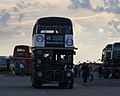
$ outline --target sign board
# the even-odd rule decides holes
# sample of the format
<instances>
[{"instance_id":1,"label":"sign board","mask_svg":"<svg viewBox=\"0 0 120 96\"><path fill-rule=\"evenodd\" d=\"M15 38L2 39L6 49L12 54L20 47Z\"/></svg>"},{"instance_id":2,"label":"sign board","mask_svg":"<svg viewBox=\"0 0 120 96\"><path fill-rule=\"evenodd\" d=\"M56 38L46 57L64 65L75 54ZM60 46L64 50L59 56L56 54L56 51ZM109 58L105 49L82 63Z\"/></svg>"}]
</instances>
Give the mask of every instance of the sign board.
<instances>
[{"instance_id":1,"label":"sign board","mask_svg":"<svg viewBox=\"0 0 120 96\"><path fill-rule=\"evenodd\" d=\"M45 47L45 34L38 34L37 33L35 41L36 39L35 43L36 41L36 47Z\"/></svg>"},{"instance_id":2,"label":"sign board","mask_svg":"<svg viewBox=\"0 0 120 96\"><path fill-rule=\"evenodd\" d=\"M70 47L68 48L73 47L73 35L68 35L70 34L66 35L65 36L65 47Z\"/></svg>"},{"instance_id":3,"label":"sign board","mask_svg":"<svg viewBox=\"0 0 120 96\"><path fill-rule=\"evenodd\" d=\"M64 47L64 37L65 39L64 35L60 34L46 34L45 37L45 46L48 47Z\"/></svg>"},{"instance_id":4,"label":"sign board","mask_svg":"<svg viewBox=\"0 0 120 96\"><path fill-rule=\"evenodd\" d=\"M34 36L33 40L34 38L34 40L33 44L37 47L58 47L65 48L69 48L73 47L73 35L69 34L66 35L62 34L36 34L36 36Z\"/></svg>"}]
</instances>

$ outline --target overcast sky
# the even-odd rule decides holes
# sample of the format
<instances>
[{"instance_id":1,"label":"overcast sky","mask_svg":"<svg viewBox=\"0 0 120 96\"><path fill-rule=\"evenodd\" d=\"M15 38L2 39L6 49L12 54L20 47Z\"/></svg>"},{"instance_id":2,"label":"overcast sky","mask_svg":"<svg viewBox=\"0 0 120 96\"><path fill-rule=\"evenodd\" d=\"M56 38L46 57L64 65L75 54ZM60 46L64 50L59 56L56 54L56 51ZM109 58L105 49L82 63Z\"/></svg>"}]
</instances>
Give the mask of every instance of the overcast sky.
<instances>
[{"instance_id":1,"label":"overcast sky","mask_svg":"<svg viewBox=\"0 0 120 96\"><path fill-rule=\"evenodd\" d=\"M0 3L0 55L3 56L7 56L12 55L13 50L14 46L20 44L24 44L31 45L32 41L32 29L36 20L41 17L48 16L61 16L70 18L72 20L74 29L74 41L75 45L78 49L76 56L74 58L74 62L77 63L79 61L83 62L87 60L94 61L96 61L101 58L102 49L106 46L106 44L117 42L120 42L120 0L1 0Z\"/></svg>"}]
</instances>

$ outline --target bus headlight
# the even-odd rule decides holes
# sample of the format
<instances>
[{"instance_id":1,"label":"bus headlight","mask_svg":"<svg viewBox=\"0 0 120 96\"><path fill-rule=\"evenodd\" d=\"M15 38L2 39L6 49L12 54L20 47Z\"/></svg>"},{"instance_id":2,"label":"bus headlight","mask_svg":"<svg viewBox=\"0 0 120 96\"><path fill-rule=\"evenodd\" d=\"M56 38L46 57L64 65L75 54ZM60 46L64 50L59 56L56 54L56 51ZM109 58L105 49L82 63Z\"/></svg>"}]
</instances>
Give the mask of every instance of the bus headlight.
<instances>
[{"instance_id":1,"label":"bus headlight","mask_svg":"<svg viewBox=\"0 0 120 96\"><path fill-rule=\"evenodd\" d=\"M37 62L39 64L41 64L41 59L38 59Z\"/></svg>"},{"instance_id":2,"label":"bus headlight","mask_svg":"<svg viewBox=\"0 0 120 96\"><path fill-rule=\"evenodd\" d=\"M42 77L43 73L42 75L42 72L38 72L38 76L41 77Z\"/></svg>"},{"instance_id":3,"label":"bus headlight","mask_svg":"<svg viewBox=\"0 0 120 96\"><path fill-rule=\"evenodd\" d=\"M67 77L71 77L71 73L69 71L67 74Z\"/></svg>"}]
</instances>

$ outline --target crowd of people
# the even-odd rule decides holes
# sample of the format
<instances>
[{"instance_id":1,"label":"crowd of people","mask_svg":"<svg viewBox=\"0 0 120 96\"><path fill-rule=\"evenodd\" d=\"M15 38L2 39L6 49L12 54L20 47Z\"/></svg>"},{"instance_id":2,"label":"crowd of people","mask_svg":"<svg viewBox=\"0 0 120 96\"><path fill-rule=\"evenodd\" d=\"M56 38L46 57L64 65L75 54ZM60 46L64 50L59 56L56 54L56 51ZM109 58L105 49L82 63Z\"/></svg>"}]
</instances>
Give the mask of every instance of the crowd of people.
<instances>
[{"instance_id":1,"label":"crowd of people","mask_svg":"<svg viewBox=\"0 0 120 96\"><path fill-rule=\"evenodd\" d=\"M93 81L93 77L94 78L92 73L95 72L97 72L97 77L100 78L113 79L111 78L116 79L120 78L120 69L117 67L104 67L101 65L99 65L95 68L98 68L94 71L91 66L92 65L87 64L89 63L83 62L84 63L80 65L80 64L75 66L74 69L75 77L81 77L83 82L83 85L86 85L88 80L88 78L92 81Z\"/></svg>"},{"instance_id":2,"label":"crowd of people","mask_svg":"<svg viewBox=\"0 0 120 96\"><path fill-rule=\"evenodd\" d=\"M82 62L84 63L80 65L80 64L75 66L74 69L75 77L81 77L83 82L83 85L87 85L88 79L91 81L93 81L94 78L92 73L93 71L92 67L87 63L86 62ZM109 68L107 69L102 66L98 66L97 68L98 78L108 78L106 79L111 78L120 78L119 74L120 76L120 71L119 71L117 67L117 69L113 68L115 69L110 68L112 69ZM25 67L23 62L20 62L19 65L19 72L21 77L25 76L24 75ZM13 67L12 72L14 74L15 74L15 70Z\"/></svg>"}]
</instances>

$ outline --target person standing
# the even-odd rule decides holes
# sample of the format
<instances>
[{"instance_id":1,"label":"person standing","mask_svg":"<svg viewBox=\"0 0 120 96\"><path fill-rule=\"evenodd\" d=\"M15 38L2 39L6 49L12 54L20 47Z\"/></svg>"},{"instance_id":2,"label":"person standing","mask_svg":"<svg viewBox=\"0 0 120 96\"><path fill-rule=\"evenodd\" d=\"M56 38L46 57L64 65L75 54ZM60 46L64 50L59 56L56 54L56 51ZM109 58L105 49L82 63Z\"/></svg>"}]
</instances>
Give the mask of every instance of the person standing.
<instances>
[{"instance_id":1,"label":"person standing","mask_svg":"<svg viewBox=\"0 0 120 96\"><path fill-rule=\"evenodd\" d=\"M83 84L83 85L87 85L87 80L89 76L89 68L86 62L84 62L82 68L81 67L82 72Z\"/></svg>"},{"instance_id":2,"label":"person standing","mask_svg":"<svg viewBox=\"0 0 120 96\"><path fill-rule=\"evenodd\" d=\"M11 69L13 76L15 73L15 68L14 67L12 68Z\"/></svg>"},{"instance_id":3,"label":"person standing","mask_svg":"<svg viewBox=\"0 0 120 96\"><path fill-rule=\"evenodd\" d=\"M78 77L81 77L81 71L80 64L77 69L78 71Z\"/></svg>"},{"instance_id":4,"label":"person standing","mask_svg":"<svg viewBox=\"0 0 120 96\"><path fill-rule=\"evenodd\" d=\"M78 73L77 66L74 67L75 76L76 78Z\"/></svg>"},{"instance_id":5,"label":"person standing","mask_svg":"<svg viewBox=\"0 0 120 96\"><path fill-rule=\"evenodd\" d=\"M22 61L20 64L20 76L23 77L24 75L24 65Z\"/></svg>"},{"instance_id":6,"label":"person standing","mask_svg":"<svg viewBox=\"0 0 120 96\"><path fill-rule=\"evenodd\" d=\"M101 78L102 78L103 71L102 66L99 66L98 69L98 77Z\"/></svg>"}]
</instances>

